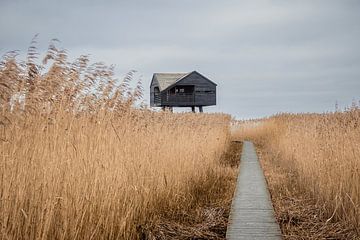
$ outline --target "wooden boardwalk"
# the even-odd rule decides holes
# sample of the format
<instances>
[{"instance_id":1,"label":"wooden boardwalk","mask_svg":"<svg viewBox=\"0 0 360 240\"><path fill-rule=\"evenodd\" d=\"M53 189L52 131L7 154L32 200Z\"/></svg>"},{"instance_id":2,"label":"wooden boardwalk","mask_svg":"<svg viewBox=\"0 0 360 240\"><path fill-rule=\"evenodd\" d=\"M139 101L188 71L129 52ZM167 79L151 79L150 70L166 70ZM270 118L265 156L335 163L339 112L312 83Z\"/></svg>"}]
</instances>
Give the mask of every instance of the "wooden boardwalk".
<instances>
[{"instance_id":1,"label":"wooden boardwalk","mask_svg":"<svg viewBox=\"0 0 360 240\"><path fill-rule=\"evenodd\" d=\"M230 240L246 239L247 240L259 239L276 240L282 239L279 226L275 219L274 212L267 186L254 146L251 142L244 142L240 165L240 170L237 182L236 190L234 195L226 238Z\"/></svg>"}]
</instances>

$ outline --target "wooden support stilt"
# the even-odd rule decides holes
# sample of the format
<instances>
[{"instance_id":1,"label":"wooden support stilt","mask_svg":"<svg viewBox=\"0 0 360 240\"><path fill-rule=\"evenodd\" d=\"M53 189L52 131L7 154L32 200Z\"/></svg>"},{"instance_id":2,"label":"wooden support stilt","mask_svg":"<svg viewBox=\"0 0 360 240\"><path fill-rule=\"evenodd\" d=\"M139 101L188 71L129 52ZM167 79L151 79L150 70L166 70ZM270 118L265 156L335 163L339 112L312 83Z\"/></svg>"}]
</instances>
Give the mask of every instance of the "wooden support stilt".
<instances>
[{"instance_id":1,"label":"wooden support stilt","mask_svg":"<svg viewBox=\"0 0 360 240\"><path fill-rule=\"evenodd\" d=\"M203 111L203 106L199 106L199 112L202 113Z\"/></svg>"},{"instance_id":2,"label":"wooden support stilt","mask_svg":"<svg viewBox=\"0 0 360 240\"><path fill-rule=\"evenodd\" d=\"M192 106L191 108L193 113L195 113L195 106Z\"/></svg>"}]
</instances>

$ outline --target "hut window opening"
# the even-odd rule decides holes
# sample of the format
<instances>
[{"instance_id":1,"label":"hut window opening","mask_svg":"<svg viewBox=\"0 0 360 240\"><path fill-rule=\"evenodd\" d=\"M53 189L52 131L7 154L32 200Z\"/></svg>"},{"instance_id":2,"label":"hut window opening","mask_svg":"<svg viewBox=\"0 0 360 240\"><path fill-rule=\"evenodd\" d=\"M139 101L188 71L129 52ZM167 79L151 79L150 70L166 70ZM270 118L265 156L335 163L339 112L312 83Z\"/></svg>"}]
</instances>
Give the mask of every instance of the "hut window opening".
<instances>
[{"instance_id":1,"label":"hut window opening","mask_svg":"<svg viewBox=\"0 0 360 240\"><path fill-rule=\"evenodd\" d=\"M194 93L194 86L192 85L188 85L190 86L176 86L170 89L169 92L169 93L173 95L176 94L180 95L187 94L185 95L192 94Z\"/></svg>"}]
</instances>

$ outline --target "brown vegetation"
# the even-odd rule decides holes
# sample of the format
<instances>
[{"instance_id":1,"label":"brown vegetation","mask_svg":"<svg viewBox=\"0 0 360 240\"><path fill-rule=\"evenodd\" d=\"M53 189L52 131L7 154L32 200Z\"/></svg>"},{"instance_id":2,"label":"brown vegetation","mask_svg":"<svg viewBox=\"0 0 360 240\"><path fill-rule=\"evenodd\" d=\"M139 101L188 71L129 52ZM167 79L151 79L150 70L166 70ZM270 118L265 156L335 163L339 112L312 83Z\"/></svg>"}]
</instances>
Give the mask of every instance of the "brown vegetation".
<instances>
[{"instance_id":1,"label":"brown vegetation","mask_svg":"<svg viewBox=\"0 0 360 240\"><path fill-rule=\"evenodd\" d=\"M155 113L143 107L134 108L134 104L141 98L142 90L140 82L133 90L129 86L132 76L132 71L121 81L114 78L112 68L100 63L90 64L87 56L82 56L69 64L65 50L58 49L52 41L42 64L38 64L38 54L33 42L25 62L15 60L16 52L6 53L0 64L0 239L128 239L203 238L216 239L224 236L227 218L237 169L221 162L229 145L229 116L222 114L172 114L167 112Z\"/></svg>"},{"instance_id":2,"label":"brown vegetation","mask_svg":"<svg viewBox=\"0 0 360 240\"><path fill-rule=\"evenodd\" d=\"M285 238L290 239L358 239L360 235L360 130L360 109L355 106L343 112L320 114L283 114L259 121L253 121L242 124L237 130L237 137L241 139L245 138L254 140L257 144L260 155L270 189L276 212Z\"/></svg>"}]
</instances>

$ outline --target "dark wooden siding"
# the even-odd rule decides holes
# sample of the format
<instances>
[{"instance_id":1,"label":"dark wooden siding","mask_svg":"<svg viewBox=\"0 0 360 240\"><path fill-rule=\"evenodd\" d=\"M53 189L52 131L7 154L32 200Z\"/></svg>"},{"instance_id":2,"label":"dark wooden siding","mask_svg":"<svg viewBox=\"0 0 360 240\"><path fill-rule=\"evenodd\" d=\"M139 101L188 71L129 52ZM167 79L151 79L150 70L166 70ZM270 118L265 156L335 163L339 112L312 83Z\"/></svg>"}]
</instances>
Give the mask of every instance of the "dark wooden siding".
<instances>
[{"instance_id":1,"label":"dark wooden siding","mask_svg":"<svg viewBox=\"0 0 360 240\"><path fill-rule=\"evenodd\" d=\"M216 87L216 85L211 82L198 73L196 72L194 72L185 77L175 85L194 85L199 88L203 88L206 89L210 87Z\"/></svg>"},{"instance_id":2,"label":"dark wooden siding","mask_svg":"<svg viewBox=\"0 0 360 240\"><path fill-rule=\"evenodd\" d=\"M177 83L166 89L161 92L161 103L158 105L154 99L154 88L159 86L155 79L151 84L150 103L151 106L170 106L175 107L198 106L205 106L216 105L216 85L198 73L197 72L193 72L187 76ZM175 86L194 86L194 93L182 93L170 94L169 90Z\"/></svg>"},{"instance_id":3,"label":"dark wooden siding","mask_svg":"<svg viewBox=\"0 0 360 240\"><path fill-rule=\"evenodd\" d=\"M160 99L155 99L154 96L155 91L154 89L159 86L158 82L154 79L153 78L150 88L150 106L153 107L161 106L161 103ZM156 101L157 100L159 101Z\"/></svg>"},{"instance_id":4,"label":"dark wooden siding","mask_svg":"<svg viewBox=\"0 0 360 240\"><path fill-rule=\"evenodd\" d=\"M193 72L193 73L189 75L175 85L194 85L195 87L194 105L197 106L203 106L216 105L216 85L205 78L201 75L196 72Z\"/></svg>"},{"instance_id":5,"label":"dark wooden siding","mask_svg":"<svg viewBox=\"0 0 360 240\"><path fill-rule=\"evenodd\" d=\"M175 107L176 106L181 107L190 106L194 106L195 103L194 98L194 94L181 94L173 95L169 94L166 92L162 92L161 95L161 104L164 106L171 106Z\"/></svg>"},{"instance_id":6,"label":"dark wooden siding","mask_svg":"<svg viewBox=\"0 0 360 240\"><path fill-rule=\"evenodd\" d=\"M216 105L216 94L214 93L195 93L195 105L200 106L205 106Z\"/></svg>"}]
</instances>

